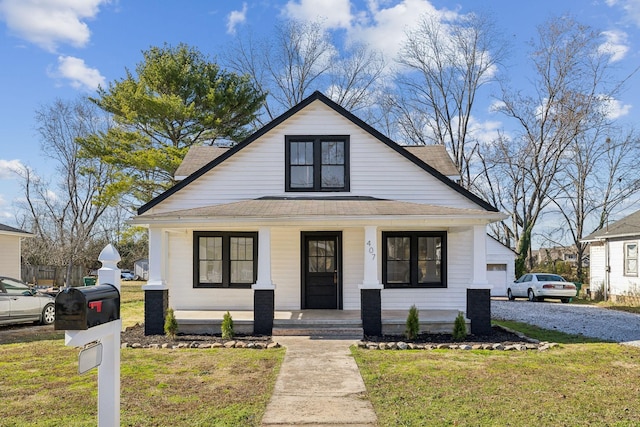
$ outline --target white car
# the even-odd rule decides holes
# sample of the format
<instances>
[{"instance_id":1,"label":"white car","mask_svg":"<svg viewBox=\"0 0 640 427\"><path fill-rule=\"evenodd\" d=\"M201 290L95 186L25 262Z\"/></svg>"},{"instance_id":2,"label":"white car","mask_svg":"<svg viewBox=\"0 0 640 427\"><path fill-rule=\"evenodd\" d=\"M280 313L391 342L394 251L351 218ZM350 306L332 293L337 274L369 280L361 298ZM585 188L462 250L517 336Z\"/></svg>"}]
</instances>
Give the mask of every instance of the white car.
<instances>
[{"instance_id":1,"label":"white car","mask_svg":"<svg viewBox=\"0 0 640 427\"><path fill-rule=\"evenodd\" d=\"M564 303L570 302L571 298L576 297L576 286L559 275L547 273L529 273L522 276L511 285L507 290L507 295L509 300L513 300L517 297L522 297L527 298L531 301L541 301L547 298L559 299Z\"/></svg>"}]
</instances>

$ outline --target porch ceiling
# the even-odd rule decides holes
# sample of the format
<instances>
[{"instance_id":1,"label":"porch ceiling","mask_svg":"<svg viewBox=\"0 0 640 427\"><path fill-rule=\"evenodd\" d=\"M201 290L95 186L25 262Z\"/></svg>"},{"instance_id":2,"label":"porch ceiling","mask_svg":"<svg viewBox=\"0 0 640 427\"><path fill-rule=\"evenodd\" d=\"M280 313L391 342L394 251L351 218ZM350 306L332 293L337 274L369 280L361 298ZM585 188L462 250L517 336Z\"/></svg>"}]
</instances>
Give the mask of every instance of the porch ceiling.
<instances>
[{"instance_id":1,"label":"porch ceiling","mask_svg":"<svg viewBox=\"0 0 640 427\"><path fill-rule=\"evenodd\" d=\"M367 219L376 220L452 220L463 223L492 222L506 218L503 213L476 209L455 208L442 206L367 198L354 199L263 198L161 213L139 215L131 220L132 224L141 225L178 223L223 222L245 221L271 222L275 220L288 222L295 221L355 220L360 221Z\"/></svg>"}]
</instances>

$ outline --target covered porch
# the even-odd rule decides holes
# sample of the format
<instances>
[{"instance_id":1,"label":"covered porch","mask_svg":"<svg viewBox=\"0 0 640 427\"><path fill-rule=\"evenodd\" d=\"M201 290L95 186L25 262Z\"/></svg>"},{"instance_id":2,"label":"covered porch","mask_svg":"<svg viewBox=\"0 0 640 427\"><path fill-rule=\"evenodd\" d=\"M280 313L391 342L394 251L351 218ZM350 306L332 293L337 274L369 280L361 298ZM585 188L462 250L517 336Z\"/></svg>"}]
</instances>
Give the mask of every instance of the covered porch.
<instances>
[{"instance_id":1,"label":"covered porch","mask_svg":"<svg viewBox=\"0 0 640 427\"><path fill-rule=\"evenodd\" d=\"M273 329L272 335L339 336L345 336L364 337L362 315L360 310L312 310L274 310ZM179 324L179 333L192 334L220 334L222 320L226 311L206 310L176 310L174 314ZM419 314L420 326L420 331L426 333L452 333L455 319L459 312L455 310L420 310ZM400 335L404 334L408 311L400 310L381 310L382 335ZM234 324L234 331L239 334L254 334L254 312L245 310L229 310ZM468 331L470 327L470 321L466 319Z\"/></svg>"}]
</instances>

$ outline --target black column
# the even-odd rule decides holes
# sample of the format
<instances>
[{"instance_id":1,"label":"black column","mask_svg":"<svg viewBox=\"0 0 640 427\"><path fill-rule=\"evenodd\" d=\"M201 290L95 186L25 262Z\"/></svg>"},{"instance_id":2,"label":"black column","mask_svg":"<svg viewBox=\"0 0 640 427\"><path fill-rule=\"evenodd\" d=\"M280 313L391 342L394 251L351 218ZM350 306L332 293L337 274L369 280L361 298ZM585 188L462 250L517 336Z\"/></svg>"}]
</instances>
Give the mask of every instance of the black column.
<instances>
[{"instance_id":1,"label":"black column","mask_svg":"<svg viewBox=\"0 0 640 427\"><path fill-rule=\"evenodd\" d=\"M491 308L490 289L467 289L467 316L471 321L471 333L479 335L489 335L492 333L491 322Z\"/></svg>"},{"instance_id":2,"label":"black column","mask_svg":"<svg viewBox=\"0 0 640 427\"><path fill-rule=\"evenodd\" d=\"M259 335L272 335L273 330L274 310L274 290L254 290L254 334Z\"/></svg>"},{"instance_id":3,"label":"black column","mask_svg":"<svg viewBox=\"0 0 640 427\"><path fill-rule=\"evenodd\" d=\"M373 337L382 335L381 312L381 296L380 289L361 289L361 315L363 326L363 331L365 336Z\"/></svg>"},{"instance_id":4,"label":"black column","mask_svg":"<svg viewBox=\"0 0 640 427\"><path fill-rule=\"evenodd\" d=\"M145 330L145 335L165 335L164 326L165 318L168 306L168 290L145 290L145 318L144 322Z\"/></svg>"}]
</instances>

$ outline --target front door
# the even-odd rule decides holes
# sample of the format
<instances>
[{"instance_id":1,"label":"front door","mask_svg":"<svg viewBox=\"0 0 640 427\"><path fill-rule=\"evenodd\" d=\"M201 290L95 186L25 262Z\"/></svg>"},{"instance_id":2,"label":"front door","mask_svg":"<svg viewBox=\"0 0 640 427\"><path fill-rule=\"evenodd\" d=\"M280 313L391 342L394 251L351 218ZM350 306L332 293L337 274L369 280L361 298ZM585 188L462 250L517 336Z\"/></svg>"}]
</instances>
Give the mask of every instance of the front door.
<instances>
[{"instance_id":1,"label":"front door","mask_svg":"<svg viewBox=\"0 0 640 427\"><path fill-rule=\"evenodd\" d=\"M335 232L327 233L303 233L303 293L304 309L336 309L341 308L341 274L340 270L341 260L340 233Z\"/></svg>"}]
</instances>

